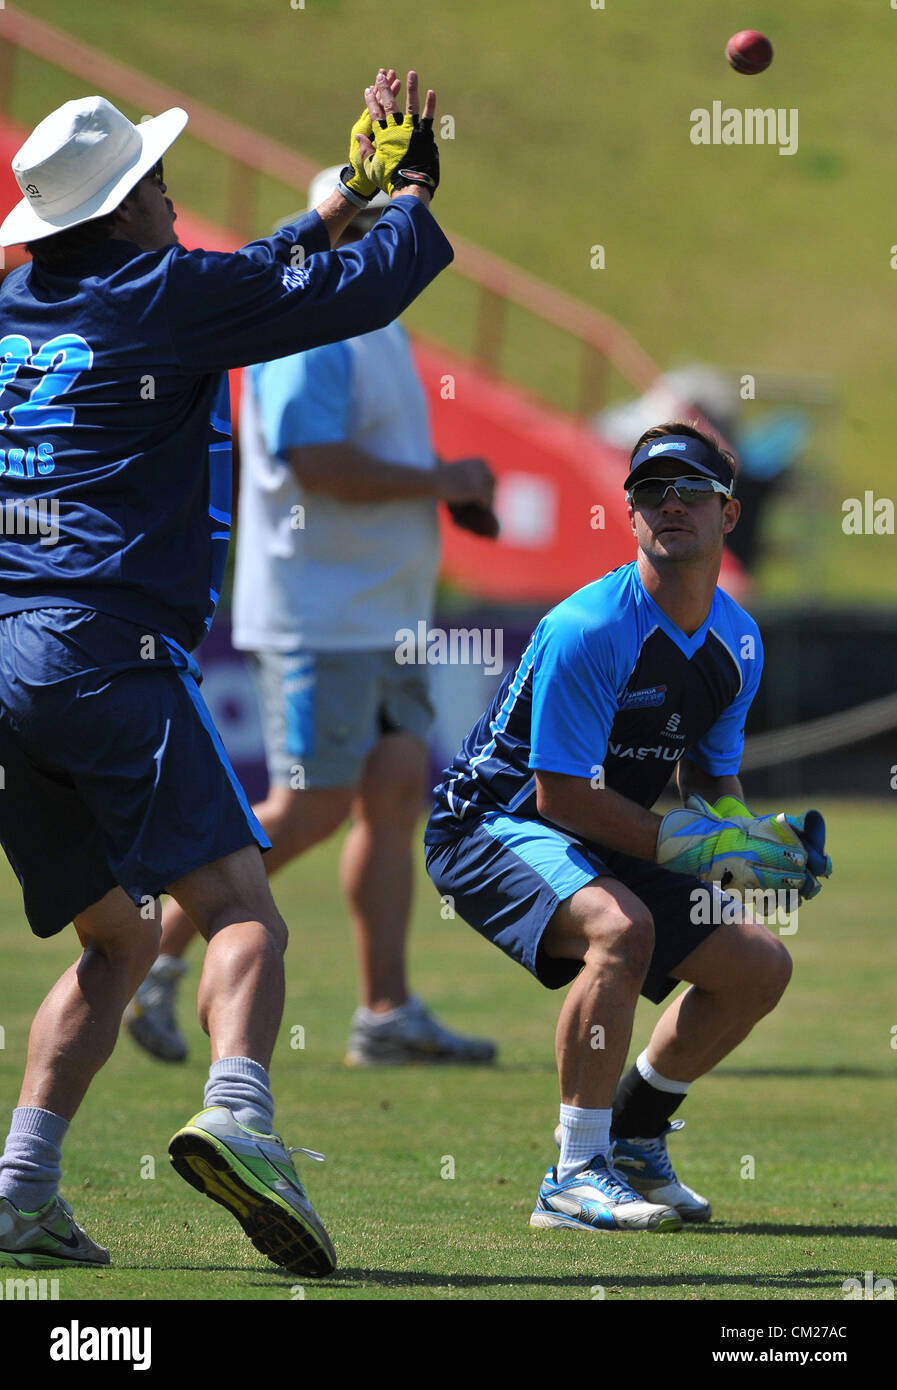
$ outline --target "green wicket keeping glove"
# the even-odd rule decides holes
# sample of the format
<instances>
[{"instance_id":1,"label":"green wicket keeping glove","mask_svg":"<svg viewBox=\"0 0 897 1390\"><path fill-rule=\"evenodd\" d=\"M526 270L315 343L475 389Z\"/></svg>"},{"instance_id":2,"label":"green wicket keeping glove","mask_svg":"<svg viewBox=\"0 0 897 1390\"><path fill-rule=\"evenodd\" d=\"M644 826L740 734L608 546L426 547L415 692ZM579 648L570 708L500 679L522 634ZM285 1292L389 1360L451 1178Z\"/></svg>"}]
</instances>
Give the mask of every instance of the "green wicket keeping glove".
<instances>
[{"instance_id":1,"label":"green wicket keeping glove","mask_svg":"<svg viewBox=\"0 0 897 1390\"><path fill-rule=\"evenodd\" d=\"M413 184L428 188L433 195L439 183L439 156L433 132L433 118L395 112L376 121L374 128L375 153L364 162L365 174L390 196L399 188Z\"/></svg>"},{"instance_id":2,"label":"green wicket keeping glove","mask_svg":"<svg viewBox=\"0 0 897 1390\"><path fill-rule=\"evenodd\" d=\"M706 802L701 802L705 810L694 808L677 809L664 816L658 834L655 857L659 864L676 872L692 874L708 882L720 883L723 889L802 890L806 876L807 853L794 829L773 817L745 822L719 818Z\"/></svg>"},{"instance_id":3,"label":"green wicket keeping glove","mask_svg":"<svg viewBox=\"0 0 897 1390\"><path fill-rule=\"evenodd\" d=\"M800 895L805 898L813 898L821 889L820 878L829 878L832 872L832 860L825 851L825 840L826 832L824 819L818 811L811 809L799 817L785 815L786 822L794 830L807 852L807 879Z\"/></svg>"},{"instance_id":4,"label":"green wicket keeping glove","mask_svg":"<svg viewBox=\"0 0 897 1390\"><path fill-rule=\"evenodd\" d=\"M711 807L704 799L696 795L690 796L686 802L686 806L695 809L703 810L706 814L716 814L720 819L739 820L751 820L758 819L748 807L733 795L727 794L718 799Z\"/></svg>"},{"instance_id":5,"label":"green wicket keeping glove","mask_svg":"<svg viewBox=\"0 0 897 1390\"><path fill-rule=\"evenodd\" d=\"M685 805L706 815L715 815L734 822L749 831L751 825L759 825L774 819L781 825L789 826L807 853L807 872L799 893L802 899L809 899L816 896L821 889L820 878L828 878L833 870L831 860L825 851L826 824L820 812L810 809L798 818L783 812L776 816L757 817L733 795L726 795L718 799L712 807L700 796L691 795Z\"/></svg>"},{"instance_id":6,"label":"green wicket keeping glove","mask_svg":"<svg viewBox=\"0 0 897 1390\"><path fill-rule=\"evenodd\" d=\"M341 171L338 187L341 194L357 207L365 209L378 191L378 185L365 170L363 157L355 135L362 134L373 140L372 120L366 108L352 128L350 135L349 162Z\"/></svg>"}]
</instances>

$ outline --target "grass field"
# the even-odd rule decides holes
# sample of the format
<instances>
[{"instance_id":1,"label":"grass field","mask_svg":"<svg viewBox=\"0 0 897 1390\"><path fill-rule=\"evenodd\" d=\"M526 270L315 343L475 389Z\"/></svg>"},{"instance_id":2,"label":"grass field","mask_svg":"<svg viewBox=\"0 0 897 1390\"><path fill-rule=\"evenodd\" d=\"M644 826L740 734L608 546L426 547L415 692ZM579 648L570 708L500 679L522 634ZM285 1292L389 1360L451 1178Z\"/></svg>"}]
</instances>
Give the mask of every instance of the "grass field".
<instances>
[{"instance_id":1,"label":"grass field","mask_svg":"<svg viewBox=\"0 0 897 1390\"><path fill-rule=\"evenodd\" d=\"M341 1266L333 1278L300 1284L258 1257L231 1218L176 1177L165 1154L170 1134L200 1107L206 1055L198 1025L190 1019L191 1059L180 1067L149 1060L125 1037L95 1084L67 1139L64 1190L91 1236L110 1247L114 1264L108 1271L59 1271L62 1300L481 1300L590 1300L686 1300L842 1300L842 1281L865 1273L897 1279L893 1193L894 995L892 902L883 865L891 852L893 814L889 807L844 801L827 807L835 874L819 899L801 910L798 932L787 939L797 967L785 1000L739 1051L692 1091L682 1110L688 1129L670 1142L682 1178L713 1200L715 1219L709 1226L664 1236L532 1232L527 1223L542 1173L551 1160L557 1095L551 1041L560 996L551 996L460 922L441 920L438 900L427 880L418 887L412 954L415 985L453 1025L493 1035L501 1042L500 1064L490 1069L347 1070L341 1062L354 998L354 961L345 914L335 888L336 842L321 848L280 875L276 897L291 927L286 1012L272 1071L285 1142L326 1151L326 1166L303 1161L311 1196L333 1234ZM73 957L73 933L40 944L26 932L15 882L5 866L0 877L0 1109L3 1126L16 1097L30 1018L53 978ZM657 1010L641 1005L633 1045L644 1044ZM304 1049L290 1047L296 1025L304 1029Z\"/></svg>"},{"instance_id":2,"label":"grass field","mask_svg":"<svg viewBox=\"0 0 897 1390\"><path fill-rule=\"evenodd\" d=\"M844 497L893 494L893 469L886 441L892 435L896 216L890 179L894 120L893 52L897 14L884 0L828 0L783 4L695 0L547 4L542 0L457 0L449 6L432 0L388 14L376 0L193 0L161 0L126 10L115 0L30 0L28 11L135 68L325 163L337 162L373 63L416 64L455 123L454 138L443 140L438 215L450 231L465 236L619 320L663 367L704 359L742 373L792 372L830 379L843 406L841 429L826 441L835 460L832 477L811 474L818 501L811 514L794 507L780 519L760 582L767 593L792 595L803 587L880 601L897 597L894 537L847 538L840 532ZM691 112L718 101L739 108L758 106L799 112L798 153L783 158L774 147L695 146L690 142ZM508 373L565 405L572 404L578 368L569 343L514 312L509 321ZM172 197L213 219L225 216L225 166L189 139L189 130L166 163ZM457 276L448 275L411 308L407 322L450 345L471 348L474 300ZM17 84L13 115L29 124L87 86L27 57ZM721 56L726 38L747 23L771 33L777 58L760 78L739 77ZM265 181L257 231L296 206L296 195ZM813 533L819 561L788 561L806 530ZM592 270L589 249L597 242L606 248L606 270Z\"/></svg>"}]
</instances>

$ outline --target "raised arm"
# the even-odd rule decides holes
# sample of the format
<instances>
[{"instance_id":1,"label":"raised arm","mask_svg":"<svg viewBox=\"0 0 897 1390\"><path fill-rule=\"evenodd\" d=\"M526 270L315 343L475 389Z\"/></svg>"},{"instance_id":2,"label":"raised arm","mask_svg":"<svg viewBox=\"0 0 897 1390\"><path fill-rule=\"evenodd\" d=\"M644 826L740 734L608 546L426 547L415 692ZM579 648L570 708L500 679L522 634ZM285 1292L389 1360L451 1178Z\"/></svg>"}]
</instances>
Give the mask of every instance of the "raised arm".
<instances>
[{"instance_id":1,"label":"raised arm","mask_svg":"<svg viewBox=\"0 0 897 1390\"><path fill-rule=\"evenodd\" d=\"M175 360L186 370L209 372L268 360L379 329L393 321L452 259L452 249L427 208L432 190L428 184L395 184L402 177L390 163L375 172L388 181L391 203L373 229L359 241L338 251L326 249L358 209L341 193L332 194L317 210L269 239L254 242L233 255L172 248L166 297ZM369 104L375 111L386 110L392 122L379 138L392 152L411 149L413 109L417 102L416 82L410 82L406 114L396 122L395 101L389 86L381 83ZM426 150L419 158L409 155L409 177L415 173L415 164L427 165ZM436 100L429 92L427 110Z\"/></svg>"}]
</instances>

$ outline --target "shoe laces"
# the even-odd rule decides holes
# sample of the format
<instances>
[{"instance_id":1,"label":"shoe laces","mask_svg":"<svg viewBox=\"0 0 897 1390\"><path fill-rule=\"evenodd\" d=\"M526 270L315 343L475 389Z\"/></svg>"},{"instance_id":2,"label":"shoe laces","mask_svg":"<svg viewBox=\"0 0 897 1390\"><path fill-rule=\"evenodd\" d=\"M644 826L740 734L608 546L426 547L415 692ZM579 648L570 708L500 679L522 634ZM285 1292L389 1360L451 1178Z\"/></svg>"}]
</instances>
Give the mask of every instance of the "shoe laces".
<instances>
[{"instance_id":1,"label":"shoe laces","mask_svg":"<svg viewBox=\"0 0 897 1390\"><path fill-rule=\"evenodd\" d=\"M644 1139L638 1141L638 1146L649 1154L654 1161L660 1175L672 1181L676 1180L676 1175L669 1157L666 1146L666 1137L669 1133L683 1129L686 1121L678 1119L673 1121L657 1136Z\"/></svg>"},{"instance_id":2,"label":"shoe laces","mask_svg":"<svg viewBox=\"0 0 897 1390\"><path fill-rule=\"evenodd\" d=\"M316 1161L321 1162L325 1162L325 1155L321 1152L298 1146L292 1146L287 1149L287 1154L291 1161L294 1154L301 1154Z\"/></svg>"},{"instance_id":3,"label":"shoe laces","mask_svg":"<svg viewBox=\"0 0 897 1390\"><path fill-rule=\"evenodd\" d=\"M591 1161L586 1171L591 1173L602 1180L603 1188L606 1194L616 1200L632 1199L637 1196L627 1182L624 1176L612 1167L613 1145L607 1156L596 1155Z\"/></svg>"},{"instance_id":4,"label":"shoe laces","mask_svg":"<svg viewBox=\"0 0 897 1390\"><path fill-rule=\"evenodd\" d=\"M675 1174L665 1145L665 1136L659 1136L642 1146L649 1151L659 1175L670 1180L675 1179Z\"/></svg>"},{"instance_id":5,"label":"shoe laces","mask_svg":"<svg viewBox=\"0 0 897 1390\"><path fill-rule=\"evenodd\" d=\"M292 1146L285 1149L287 1160L294 1175L296 1186L306 1201L308 1199L305 1189L300 1179L293 1159L293 1155L299 1154L319 1162L325 1162L325 1155L317 1151L298 1146Z\"/></svg>"}]
</instances>

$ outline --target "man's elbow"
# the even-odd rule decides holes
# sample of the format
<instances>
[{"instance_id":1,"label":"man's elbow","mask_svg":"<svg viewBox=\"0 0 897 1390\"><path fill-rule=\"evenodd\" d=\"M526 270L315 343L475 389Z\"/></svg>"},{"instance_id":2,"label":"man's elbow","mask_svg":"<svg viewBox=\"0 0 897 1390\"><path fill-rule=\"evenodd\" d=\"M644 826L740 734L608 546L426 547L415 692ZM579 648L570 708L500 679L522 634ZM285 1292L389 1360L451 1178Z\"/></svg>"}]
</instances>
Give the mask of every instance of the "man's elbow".
<instances>
[{"instance_id":1,"label":"man's elbow","mask_svg":"<svg viewBox=\"0 0 897 1390\"><path fill-rule=\"evenodd\" d=\"M552 777L544 778L536 775L536 806L538 814L544 818L559 824L559 818L562 813L558 793L559 789Z\"/></svg>"},{"instance_id":2,"label":"man's elbow","mask_svg":"<svg viewBox=\"0 0 897 1390\"><path fill-rule=\"evenodd\" d=\"M332 479L334 471L333 465L323 458L317 450L306 448L292 448L289 453L290 465L294 476L302 487L309 492L320 492L326 490L328 479Z\"/></svg>"}]
</instances>

